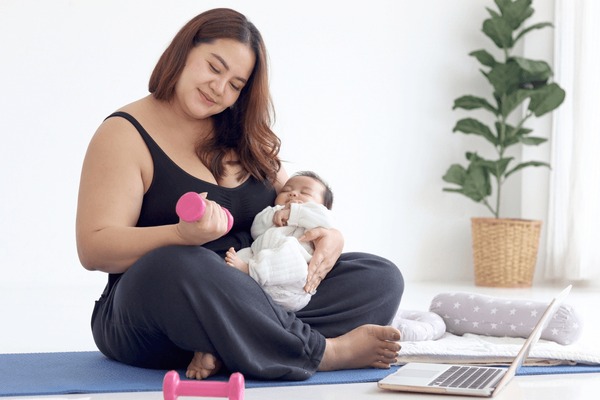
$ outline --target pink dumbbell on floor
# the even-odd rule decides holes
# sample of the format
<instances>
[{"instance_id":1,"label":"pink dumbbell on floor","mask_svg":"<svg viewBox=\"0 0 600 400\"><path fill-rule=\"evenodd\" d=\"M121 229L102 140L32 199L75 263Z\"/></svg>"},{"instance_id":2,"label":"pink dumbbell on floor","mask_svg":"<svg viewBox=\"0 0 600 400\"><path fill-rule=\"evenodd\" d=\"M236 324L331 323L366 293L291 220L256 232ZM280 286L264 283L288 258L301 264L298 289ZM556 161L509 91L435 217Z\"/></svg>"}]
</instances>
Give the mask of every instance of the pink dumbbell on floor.
<instances>
[{"instance_id":1,"label":"pink dumbbell on floor","mask_svg":"<svg viewBox=\"0 0 600 400\"><path fill-rule=\"evenodd\" d=\"M202 381L180 381L177 371L169 371L165 376L163 382L163 390L164 400L176 400L179 396L212 397L226 397L230 400L243 400L245 384L243 375L240 373L233 373L228 382Z\"/></svg>"},{"instance_id":2,"label":"pink dumbbell on floor","mask_svg":"<svg viewBox=\"0 0 600 400\"><path fill-rule=\"evenodd\" d=\"M184 222L194 222L199 220L203 217L206 207L206 203L203 197L194 192L187 192L181 196L176 205L176 213ZM229 232L233 225L233 217L227 208L222 207L226 214L228 219L227 232Z\"/></svg>"}]
</instances>

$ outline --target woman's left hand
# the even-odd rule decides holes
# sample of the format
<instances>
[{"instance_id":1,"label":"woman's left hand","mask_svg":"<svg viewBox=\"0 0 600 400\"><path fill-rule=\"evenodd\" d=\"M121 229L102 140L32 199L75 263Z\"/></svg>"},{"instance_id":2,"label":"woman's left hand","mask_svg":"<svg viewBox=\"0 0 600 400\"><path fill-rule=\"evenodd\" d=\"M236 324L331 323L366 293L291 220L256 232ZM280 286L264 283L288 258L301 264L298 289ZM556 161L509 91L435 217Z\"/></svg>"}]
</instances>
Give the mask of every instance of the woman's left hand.
<instances>
[{"instance_id":1,"label":"woman's left hand","mask_svg":"<svg viewBox=\"0 0 600 400\"><path fill-rule=\"evenodd\" d=\"M322 281L331 270L341 254L344 246L344 240L341 232L336 229L316 228L304 232L306 233L298 240L306 242L313 242L315 251L308 265L308 273L307 282L304 289L307 293L313 293Z\"/></svg>"}]
</instances>

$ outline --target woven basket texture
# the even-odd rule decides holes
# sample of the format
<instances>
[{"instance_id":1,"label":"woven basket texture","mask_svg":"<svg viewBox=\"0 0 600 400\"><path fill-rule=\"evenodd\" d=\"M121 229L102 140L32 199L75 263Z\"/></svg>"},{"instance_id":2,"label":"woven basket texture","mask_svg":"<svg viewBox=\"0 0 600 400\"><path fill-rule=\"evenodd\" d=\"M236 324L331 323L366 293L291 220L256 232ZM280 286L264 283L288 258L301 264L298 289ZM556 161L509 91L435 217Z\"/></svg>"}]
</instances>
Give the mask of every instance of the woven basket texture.
<instances>
[{"instance_id":1,"label":"woven basket texture","mask_svg":"<svg viewBox=\"0 0 600 400\"><path fill-rule=\"evenodd\" d=\"M501 287L531 287L537 260L540 234L542 222L533 220L490 218L472 218L472 240L475 281L476 286Z\"/></svg>"}]
</instances>

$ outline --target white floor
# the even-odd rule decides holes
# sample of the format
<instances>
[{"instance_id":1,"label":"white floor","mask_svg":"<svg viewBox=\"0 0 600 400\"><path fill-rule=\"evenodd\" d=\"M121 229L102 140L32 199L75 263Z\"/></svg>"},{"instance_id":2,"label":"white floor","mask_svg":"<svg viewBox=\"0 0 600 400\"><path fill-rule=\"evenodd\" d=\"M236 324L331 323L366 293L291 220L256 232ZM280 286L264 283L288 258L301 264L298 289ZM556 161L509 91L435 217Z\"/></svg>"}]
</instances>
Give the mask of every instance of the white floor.
<instances>
[{"instance_id":1,"label":"white floor","mask_svg":"<svg viewBox=\"0 0 600 400\"><path fill-rule=\"evenodd\" d=\"M94 300L100 292L101 286L95 287L31 288L36 293L4 287L0 288L0 314L3 323L0 332L0 353L47 352L96 350L89 331L89 316ZM584 374L541 376L517 376L507 388L495 398L512 400L527 399L565 399L574 400L598 398L600 390L600 374ZM313 400L364 399L381 400L394 398L457 399L462 397L405 394L386 392L378 389L375 383L358 384L305 386L247 389L245 395L248 400L288 399L292 400L309 399ZM471 284L407 283L401 307L407 310L427 310L431 299L440 292L459 290L505 297L526 298L549 301L561 286L537 286L526 289L501 289L476 287ZM600 298L600 289L575 287L567 300L579 313L584 323L584 332L580 341L593 351L600 353L600 320L595 308ZM142 393L128 393L24 397L3 397L16 400L37 399L57 400L61 399L98 400L157 400L163 398L161 392L146 392ZM36 382L34 376L44 371L32 371L32 383Z\"/></svg>"}]
</instances>

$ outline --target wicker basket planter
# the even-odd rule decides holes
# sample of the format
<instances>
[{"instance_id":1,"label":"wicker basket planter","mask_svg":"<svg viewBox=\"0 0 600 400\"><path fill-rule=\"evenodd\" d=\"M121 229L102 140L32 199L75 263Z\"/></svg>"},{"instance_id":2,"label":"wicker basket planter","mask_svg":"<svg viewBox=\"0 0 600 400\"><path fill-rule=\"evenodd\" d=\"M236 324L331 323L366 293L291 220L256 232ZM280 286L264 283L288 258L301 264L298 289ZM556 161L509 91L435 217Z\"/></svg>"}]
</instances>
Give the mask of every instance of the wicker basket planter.
<instances>
[{"instance_id":1,"label":"wicker basket planter","mask_svg":"<svg viewBox=\"0 0 600 400\"><path fill-rule=\"evenodd\" d=\"M500 287L531 287L537 259L541 226L541 221L514 219L490 218L472 218L472 239L475 279L475 284L479 286Z\"/></svg>"}]
</instances>

